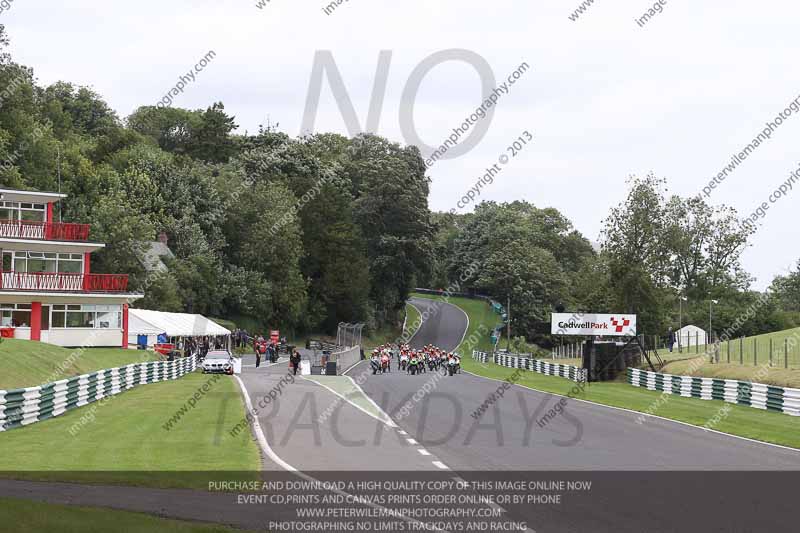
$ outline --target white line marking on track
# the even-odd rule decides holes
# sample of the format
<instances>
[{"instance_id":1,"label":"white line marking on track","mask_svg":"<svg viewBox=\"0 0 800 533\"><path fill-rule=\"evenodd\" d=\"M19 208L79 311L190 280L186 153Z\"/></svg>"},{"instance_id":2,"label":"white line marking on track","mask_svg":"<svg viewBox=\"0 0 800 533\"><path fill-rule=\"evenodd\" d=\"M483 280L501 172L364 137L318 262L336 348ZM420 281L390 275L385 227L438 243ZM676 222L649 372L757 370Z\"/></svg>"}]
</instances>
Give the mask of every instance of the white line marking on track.
<instances>
[{"instance_id":1,"label":"white line marking on track","mask_svg":"<svg viewBox=\"0 0 800 533\"><path fill-rule=\"evenodd\" d=\"M470 322L468 314L464 310L457 306L446 301L441 297L435 297L433 298L419 298L425 300L430 300L435 302L440 301L445 305L451 306L457 309L463 313L466 318L467 324L462 335L461 339L457 345L450 351L456 351L463 342L466 337L467 333L469 329ZM421 324L419 330L423 325Z\"/></svg>"},{"instance_id":2,"label":"white line marking on track","mask_svg":"<svg viewBox=\"0 0 800 533\"><path fill-rule=\"evenodd\" d=\"M277 464L286 470L292 472L299 472L296 468L286 462L275 453L267 442L257 417L253 415L251 423L258 442L264 453ZM254 409L248 392L243 382L238 376L234 376L238 383L242 391L247 409L247 413L254 413Z\"/></svg>"},{"instance_id":3,"label":"white line marking on track","mask_svg":"<svg viewBox=\"0 0 800 533\"><path fill-rule=\"evenodd\" d=\"M447 305L452 305L457 309L458 309L465 315L467 322L467 324L461 339L458 344L454 349L453 351L454 351L458 350L463 343L469 329L470 324L470 320L468 315L464 310L457 306L453 304L449 304Z\"/></svg>"},{"instance_id":4,"label":"white line marking on track","mask_svg":"<svg viewBox=\"0 0 800 533\"><path fill-rule=\"evenodd\" d=\"M272 460L281 467L308 481L319 483L319 480L300 471L279 457L270 446L265 437L256 415L251 423L258 442L263 452ZM370 502L365 502L363 504L378 510L388 511L389 515L401 520L404 520L424 528L425 525L418 521L392 510ZM248 412L253 413L254 411L248 390L241 379L237 376L234 376L239 385L244 397ZM343 491L334 488L330 491L346 497L353 495Z\"/></svg>"},{"instance_id":5,"label":"white line marking on track","mask_svg":"<svg viewBox=\"0 0 800 533\"><path fill-rule=\"evenodd\" d=\"M410 305L416 309L419 315L420 319L420 322L417 328L414 332L414 334L404 343L408 344L411 344L411 342L420 330L424 321L422 320L422 313L420 309L410 302L410 298L406 303Z\"/></svg>"},{"instance_id":6,"label":"white line marking on track","mask_svg":"<svg viewBox=\"0 0 800 533\"><path fill-rule=\"evenodd\" d=\"M423 449L419 449L417 450L421 455L426 456L430 456L431 454L427 450Z\"/></svg>"},{"instance_id":7,"label":"white line marking on track","mask_svg":"<svg viewBox=\"0 0 800 533\"><path fill-rule=\"evenodd\" d=\"M544 394L547 394L610 409L622 411L634 414L658 419L686 426L701 431L715 433L721 435L754 443L778 448L796 452L800 452L800 448L796 448L767 442L727 433L712 429L708 429L684 422L655 415L620 407L612 406L551 392L545 391L528 386L515 383L514 385ZM479 375L465 370L462 371L466 373L481 378L504 383L507 381ZM503 369L509 367L499 367ZM659 391L649 391L653 393Z\"/></svg>"},{"instance_id":8,"label":"white line marking on track","mask_svg":"<svg viewBox=\"0 0 800 533\"><path fill-rule=\"evenodd\" d=\"M263 364L258 368L269 368L269 367L288 362L288 358L281 358L275 363ZM242 367L245 368L256 368L254 364L243 364Z\"/></svg>"},{"instance_id":9,"label":"white line marking on track","mask_svg":"<svg viewBox=\"0 0 800 533\"><path fill-rule=\"evenodd\" d=\"M352 377L346 376L352 383L373 405L379 412L383 414L389 422L401 435L406 436L407 434L404 430L400 429L400 426L376 403L361 388ZM441 469L448 469L450 468L440 461L434 461L433 464ZM408 437L407 440L409 444L416 445L417 441Z\"/></svg>"},{"instance_id":10,"label":"white line marking on track","mask_svg":"<svg viewBox=\"0 0 800 533\"><path fill-rule=\"evenodd\" d=\"M322 383L308 378L304 376L301 376L302 379L318 385L326 389L338 397L347 402L351 405L364 413L390 427L397 427L388 415L384 412L359 388L359 392L377 408L379 414L382 414L384 418L370 412L363 407L357 404L342 394ZM357 387L355 382L352 383Z\"/></svg>"},{"instance_id":11,"label":"white line marking on track","mask_svg":"<svg viewBox=\"0 0 800 533\"><path fill-rule=\"evenodd\" d=\"M351 382L354 387L359 390L364 397L374 406L376 410L382 414L388 421L387 425L391 427L397 428L398 426L388 414L360 387L352 377L346 376Z\"/></svg>"}]
</instances>

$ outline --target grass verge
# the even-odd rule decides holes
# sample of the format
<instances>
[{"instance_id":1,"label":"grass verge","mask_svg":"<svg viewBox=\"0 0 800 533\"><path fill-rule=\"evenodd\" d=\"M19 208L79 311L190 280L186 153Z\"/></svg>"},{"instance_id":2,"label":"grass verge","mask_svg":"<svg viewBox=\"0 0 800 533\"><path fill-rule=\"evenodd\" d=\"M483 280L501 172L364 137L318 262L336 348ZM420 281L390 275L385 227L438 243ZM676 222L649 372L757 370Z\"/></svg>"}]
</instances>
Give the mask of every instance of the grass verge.
<instances>
[{"instance_id":1,"label":"grass verge","mask_svg":"<svg viewBox=\"0 0 800 533\"><path fill-rule=\"evenodd\" d=\"M241 530L215 525L208 525L161 518L139 513L105 509L52 504L5 498L0 498L0 524L14 524L14 530L29 533L105 533L111 531L117 531L129 533L233 533Z\"/></svg>"},{"instance_id":2,"label":"grass verge","mask_svg":"<svg viewBox=\"0 0 800 533\"><path fill-rule=\"evenodd\" d=\"M780 367L770 366L765 362L758 366L721 363L710 363L707 356L702 356L694 359L698 362L691 360L685 360L670 362L663 368L661 372L677 375L688 375L701 377L747 381L754 381L779 387L800 388L800 370L786 369ZM704 361L702 365L698 365L700 361Z\"/></svg>"},{"instance_id":3,"label":"grass verge","mask_svg":"<svg viewBox=\"0 0 800 533\"><path fill-rule=\"evenodd\" d=\"M238 476L244 479L259 479L260 454L248 431L233 437L228 431L246 415L236 382L228 376L214 377L195 372L180 379L141 386L108 399L30 426L0 433L3 452L0 456L0 471L3 477L44 480L123 484L139 486L205 488L217 471L223 480ZM188 401L207 383L211 386L190 409ZM166 429L173 416L179 417Z\"/></svg>"},{"instance_id":4,"label":"grass verge","mask_svg":"<svg viewBox=\"0 0 800 533\"><path fill-rule=\"evenodd\" d=\"M99 370L127 365L133 363L157 360L157 355L150 351L126 350L119 348L102 348L68 349L40 342L12 339L4 339L0 346L0 390L35 386Z\"/></svg>"},{"instance_id":5,"label":"grass verge","mask_svg":"<svg viewBox=\"0 0 800 533\"><path fill-rule=\"evenodd\" d=\"M421 323L421 315L416 307L407 303L405 308L406 312L405 330L403 332L404 338L409 339L416 333Z\"/></svg>"},{"instance_id":6,"label":"grass verge","mask_svg":"<svg viewBox=\"0 0 800 533\"><path fill-rule=\"evenodd\" d=\"M773 366L780 368L800 370L800 327L748 337L734 339L720 344L720 361L732 364L752 367L771 362ZM706 347L701 338L699 346L694 345L684 349L684 355L696 356L705 352Z\"/></svg>"}]
</instances>

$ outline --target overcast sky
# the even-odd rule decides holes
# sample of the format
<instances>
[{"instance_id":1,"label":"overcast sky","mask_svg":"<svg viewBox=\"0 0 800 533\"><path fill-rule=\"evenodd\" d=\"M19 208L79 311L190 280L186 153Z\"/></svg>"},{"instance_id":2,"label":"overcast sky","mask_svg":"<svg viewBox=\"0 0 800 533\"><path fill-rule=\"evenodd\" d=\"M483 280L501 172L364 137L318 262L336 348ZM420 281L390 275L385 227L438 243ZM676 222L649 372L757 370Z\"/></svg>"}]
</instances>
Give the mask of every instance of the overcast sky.
<instances>
[{"instance_id":1,"label":"overcast sky","mask_svg":"<svg viewBox=\"0 0 800 533\"><path fill-rule=\"evenodd\" d=\"M501 201L525 199L540 207L553 206L565 213L586 237L597 241L604 216L624 196L626 176L651 172L669 179L671 192L694 196L800 93L798 21L800 5L790 1L668 0L662 11L642 28L635 21L654 3L643 0L598 0L575 22L568 18L580 1L348 0L326 16L324 0L271 0L260 10L256 0L141 0L134 2L14 0L0 18L10 36L15 60L32 67L41 84L64 80L93 87L124 118L140 105L154 104L211 49L217 56L175 100L174 106L199 109L221 100L243 131L253 132L268 119L290 135L299 135L316 50L332 51L363 128L366 122L380 50L393 51L378 134L405 143L399 124L400 97L411 72L425 58L444 49L469 49L487 60L499 84L524 61L532 67L499 103L483 142L462 157L437 163L431 170L431 208L448 211L525 129L535 135L535 142L506 164L494 184L484 188L480 198ZM733 206L743 215L752 213L800 164L800 116L792 115L714 191L709 201ZM434 68L425 78L415 102L415 125L423 141L439 145L481 102L481 84L476 70L464 62L448 62ZM772 204L743 260L760 290L800 257L800 191L796 190ZM348 132L326 78L316 120L316 131Z\"/></svg>"}]
</instances>

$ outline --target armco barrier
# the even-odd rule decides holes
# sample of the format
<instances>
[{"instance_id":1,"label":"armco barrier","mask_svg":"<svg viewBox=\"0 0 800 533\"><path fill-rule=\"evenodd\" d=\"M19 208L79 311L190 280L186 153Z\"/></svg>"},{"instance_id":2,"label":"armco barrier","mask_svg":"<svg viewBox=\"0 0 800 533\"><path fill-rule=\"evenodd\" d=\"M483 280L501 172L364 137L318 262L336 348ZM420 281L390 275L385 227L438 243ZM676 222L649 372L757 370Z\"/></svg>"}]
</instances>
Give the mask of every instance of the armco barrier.
<instances>
[{"instance_id":1,"label":"armco barrier","mask_svg":"<svg viewBox=\"0 0 800 533\"><path fill-rule=\"evenodd\" d=\"M473 350L472 355L473 359L477 360L479 362L483 363L487 363L489 360L489 354L485 352L481 352Z\"/></svg>"},{"instance_id":2,"label":"armco barrier","mask_svg":"<svg viewBox=\"0 0 800 533\"><path fill-rule=\"evenodd\" d=\"M663 374L636 369L627 368L628 383L634 386L683 396L709 400L720 400L731 403L784 413L793 416L800 416L800 389L785 388L743 381Z\"/></svg>"},{"instance_id":3,"label":"armco barrier","mask_svg":"<svg viewBox=\"0 0 800 533\"><path fill-rule=\"evenodd\" d=\"M494 354L494 362L499 365L510 368L514 368L527 370L547 375L562 377L577 382L586 382L586 370L575 366L544 362L528 357L524 357L501 354ZM473 351L473 358L480 361L487 362L489 355L483 352Z\"/></svg>"},{"instance_id":4,"label":"armco barrier","mask_svg":"<svg viewBox=\"0 0 800 533\"><path fill-rule=\"evenodd\" d=\"M190 357L167 361L158 361L134 364L100 371L29 388L0 391L0 432L28 425L58 416L68 411L119 393L139 385L180 378L196 369L196 358Z\"/></svg>"}]
</instances>

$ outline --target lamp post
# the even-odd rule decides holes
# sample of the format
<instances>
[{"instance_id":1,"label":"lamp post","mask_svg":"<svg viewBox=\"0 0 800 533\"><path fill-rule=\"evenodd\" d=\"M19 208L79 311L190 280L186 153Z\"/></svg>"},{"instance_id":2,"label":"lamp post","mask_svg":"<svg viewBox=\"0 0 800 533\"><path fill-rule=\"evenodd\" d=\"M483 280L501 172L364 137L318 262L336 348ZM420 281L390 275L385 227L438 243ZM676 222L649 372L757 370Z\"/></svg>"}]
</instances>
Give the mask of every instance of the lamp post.
<instances>
[{"instance_id":1,"label":"lamp post","mask_svg":"<svg viewBox=\"0 0 800 533\"><path fill-rule=\"evenodd\" d=\"M707 345L711 344L712 340L712 304L717 304L720 302L716 300L714 300L713 299L709 301L709 329L707 337Z\"/></svg>"},{"instance_id":2,"label":"lamp post","mask_svg":"<svg viewBox=\"0 0 800 533\"><path fill-rule=\"evenodd\" d=\"M508 303L506 311L507 317L507 352L510 354L511 324L511 315L510 311L511 303L510 293L507 298Z\"/></svg>"},{"instance_id":3,"label":"lamp post","mask_svg":"<svg viewBox=\"0 0 800 533\"><path fill-rule=\"evenodd\" d=\"M689 300L684 296L679 296L679 322L678 339L679 353L682 353L682 343L681 339L682 321L682 302Z\"/></svg>"}]
</instances>

